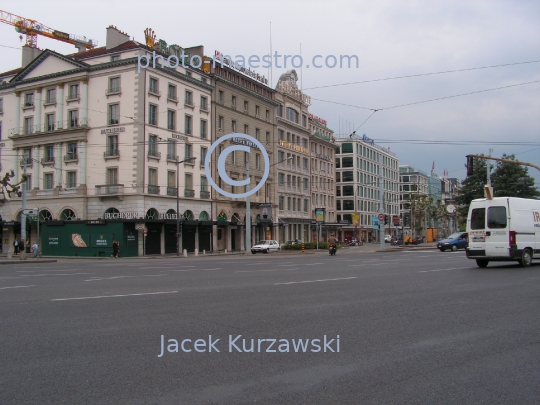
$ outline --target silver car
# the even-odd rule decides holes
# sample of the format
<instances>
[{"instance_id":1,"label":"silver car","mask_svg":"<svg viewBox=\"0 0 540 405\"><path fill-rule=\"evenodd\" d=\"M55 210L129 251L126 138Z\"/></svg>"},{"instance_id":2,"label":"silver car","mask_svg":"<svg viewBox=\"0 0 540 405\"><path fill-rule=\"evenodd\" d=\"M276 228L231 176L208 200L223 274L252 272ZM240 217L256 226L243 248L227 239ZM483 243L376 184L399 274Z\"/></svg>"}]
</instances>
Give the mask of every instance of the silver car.
<instances>
[{"instance_id":1,"label":"silver car","mask_svg":"<svg viewBox=\"0 0 540 405\"><path fill-rule=\"evenodd\" d=\"M275 240L265 240L257 242L251 249L251 253L254 254L260 252L265 253L269 253L272 251L279 251L280 247L279 243Z\"/></svg>"}]
</instances>

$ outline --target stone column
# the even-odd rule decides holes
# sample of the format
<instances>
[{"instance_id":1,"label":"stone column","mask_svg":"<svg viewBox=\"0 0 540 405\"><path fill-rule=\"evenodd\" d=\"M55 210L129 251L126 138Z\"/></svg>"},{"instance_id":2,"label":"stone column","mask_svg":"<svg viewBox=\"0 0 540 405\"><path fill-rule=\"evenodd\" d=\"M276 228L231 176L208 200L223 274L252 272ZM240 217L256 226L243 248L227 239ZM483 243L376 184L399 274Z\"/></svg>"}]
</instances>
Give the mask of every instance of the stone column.
<instances>
[{"instance_id":1,"label":"stone column","mask_svg":"<svg viewBox=\"0 0 540 405\"><path fill-rule=\"evenodd\" d=\"M80 163L80 167L79 180L80 185L86 185L87 183L86 177L87 165L87 141L81 141L79 145L79 149L78 154Z\"/></svg>"},{"instance_id":2,"label":"stone column","mask_svg":"<svg viewBox=\"0 0 540 405\"><path fill-rule=\"evenodd\" d=\"M21 134L21 125L20 118L22 105L21 104L20 96L20 92L16 91L15 93L16 97L16 101L15 102L16 106L15 110L14 131L14 135L18 135ZM17 164L18 166L18 161Z\"/></svg>"},{"instance_id":3,"label":"stone column","mask_svg":"<svg viewBox=\"0 0 540 405\"><path fill-rule=\"evenodd\" d=\"M42 124L41 117L42 97L42 88L38 87L36 92L35 115L36 119L35 120L35 124L37 128L37 132L41 132L41 122Z\"/></svg>"},{"instance_id":4,"label":"stone column","mask_svg":"<svg viewBox=\"0 0 540 405\"><path fill-rule=\"evenodd\" d=\"M19 155L19 150L21 149L15 149L15 164L14 171L15 175L14 179L17 180L14 182L18 182L19 180L20 162L21 157Z\"/></svg>"},{"instance_id":5,"label":"stone column","mask_svg":"<svg viewBox=\"0 0 540 405\"><path fill-rule=\"evenodd\" d=\"M60 83L58 86L57 107L57 112L58 128L63 128L64 113L64 102L65 104L64 95L64 83Z\"/></svg>"},{"instance_id":6,"label":"stone column","mask_svg":"<svg viewBox=\"0 0 540 405\"><path fill-rule=\"evenodd\" d=\"M54 166L56 170L55 179L55 186L59 188L62 188L62 182L61 184L62 176L62 145L61 143L57 143L56 145L55 143L55 162Z\"/></svg>"},{"instance_id":7,"label":"stone column","mask_svg":"<svg viewBox=\"0 0 540 405\"><path fill-rule=\"evenodd\" d=\"M82 125L86 125L87 116L88 108L88 78L83 78L82 81L81 103L81 123Z\"/></svg>"},{"instance_id":8,"label":"stone column","mask_svg":"<svg viewBox=\"0 0 540 405\"><path fill-rule=\"evenodd\" d=\"M33 188L38 189L40 188L40 172L41 166L39 163L33 162L36 163L32 166L34 167L33 172ZM38 161L40 161L40 146L35 146L34 149L33 154L34 158Z\"/></svg>"}]
</instances>

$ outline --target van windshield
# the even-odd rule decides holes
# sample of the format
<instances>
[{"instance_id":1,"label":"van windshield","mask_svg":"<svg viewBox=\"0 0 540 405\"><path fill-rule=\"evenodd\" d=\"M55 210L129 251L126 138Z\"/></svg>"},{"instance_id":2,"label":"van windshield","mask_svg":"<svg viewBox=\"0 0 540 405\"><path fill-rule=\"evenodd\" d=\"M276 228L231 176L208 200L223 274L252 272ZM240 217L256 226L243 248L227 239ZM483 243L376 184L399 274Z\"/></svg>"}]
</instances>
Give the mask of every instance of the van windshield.
<instances>
[{"instance_id":1,"label":"van windshield","mask_svg":"<svg viewBox=\"0 0 540 405\"><path fill-rule=\"evenodd\" d=\"M484 229L485 227L485 208L476 208L478 209L473 209L471 215L471 229L475 230L476 229Z\"/></svg>"}]
</instances>

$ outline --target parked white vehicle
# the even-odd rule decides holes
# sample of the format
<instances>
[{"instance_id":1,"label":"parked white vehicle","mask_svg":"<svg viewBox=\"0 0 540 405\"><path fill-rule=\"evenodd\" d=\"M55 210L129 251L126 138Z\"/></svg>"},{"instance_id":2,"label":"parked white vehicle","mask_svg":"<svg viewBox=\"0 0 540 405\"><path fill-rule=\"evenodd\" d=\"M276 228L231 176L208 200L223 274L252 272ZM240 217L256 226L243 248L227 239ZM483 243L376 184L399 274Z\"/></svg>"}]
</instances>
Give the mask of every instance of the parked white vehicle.
<instances>
[{"instance_id":1,"label":"parked white vehicle","mask_svg":"<svg viewBox=\"0 0 540 405\"><path fill-rule=\"evenodd\" d=\"M476 260L478 267L486 267L490 261L518 261L522 267L530 266L533 259L540 259L540 200L526 199L511 197L497 197L490 199L477 199L472 201L470 205L467 222L468 244L466 250L467 258Z\"/></svg>"},{"instance_id":2,"label":"parked white vehicle","mask_svg":"<svg viewBox=\"0 0 540 405\"><path fill-rule=\"evenodd\" d=\"M277 241L273 240L264 240L259 242L251 248L252 255L258 252L269 253L272 251L279 251L280 247L279 243Z\"/></svg>"}]
</instances>

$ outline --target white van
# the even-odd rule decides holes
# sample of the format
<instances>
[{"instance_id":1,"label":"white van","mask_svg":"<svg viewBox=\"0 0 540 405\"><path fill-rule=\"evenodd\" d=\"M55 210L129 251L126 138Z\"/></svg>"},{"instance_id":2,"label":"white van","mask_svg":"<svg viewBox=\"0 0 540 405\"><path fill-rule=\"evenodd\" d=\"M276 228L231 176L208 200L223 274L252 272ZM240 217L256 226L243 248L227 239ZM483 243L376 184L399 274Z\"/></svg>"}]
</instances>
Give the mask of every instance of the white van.
<instances>
[{"instance_id":1,"label":"white van","mask_svg":"<svg viewBox=\"0 0 540 405\"><path fill-rule=\"evenodd\" d=\"M467 222L468 244L466 250L467 258L476 260L478 267L486 267L490 261L518 261L522 267L530 266L533 259L540 259L540 200L527 199L512 197L497 197L490 199L485 198L473 200L470 205Z\"/></svg>"}]
</instances>

